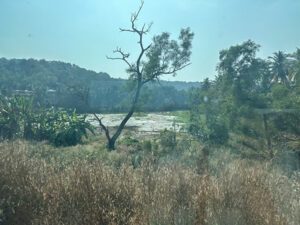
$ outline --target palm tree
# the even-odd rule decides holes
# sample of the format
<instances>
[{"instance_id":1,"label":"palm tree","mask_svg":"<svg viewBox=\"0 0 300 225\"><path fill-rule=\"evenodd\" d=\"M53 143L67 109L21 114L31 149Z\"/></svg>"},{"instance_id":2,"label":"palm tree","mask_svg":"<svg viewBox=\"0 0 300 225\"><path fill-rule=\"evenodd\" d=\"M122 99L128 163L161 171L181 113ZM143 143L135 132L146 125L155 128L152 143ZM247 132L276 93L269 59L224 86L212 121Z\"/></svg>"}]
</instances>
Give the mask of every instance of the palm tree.
<instances>
[{"instance_id":1,"label":"palm tree","mask_svg":"<svg viewBox=\"0 0 300 225\"><path fill-rule=\"evenodd\" d=\"M296 52L291 55L291 56L293 60L293 62L291 66L291 71L289 75L289 79L295 83L295 84L300 81L300 50L298 47L296 51Z\"/></svg>"},{"instance_id":2,"label":"palm tree","mask_svg":"<svg viewBox=\"0 0 300 225\"><path fill-rule=\"evenodd\" d=\"M281 51L280 51L273 53L273 56L269 57L271 60L271 67L272 79L273 81L282 83L287 84L288 80L288 72L287 59L288 55Z\"/></svg>"}]
</instances>

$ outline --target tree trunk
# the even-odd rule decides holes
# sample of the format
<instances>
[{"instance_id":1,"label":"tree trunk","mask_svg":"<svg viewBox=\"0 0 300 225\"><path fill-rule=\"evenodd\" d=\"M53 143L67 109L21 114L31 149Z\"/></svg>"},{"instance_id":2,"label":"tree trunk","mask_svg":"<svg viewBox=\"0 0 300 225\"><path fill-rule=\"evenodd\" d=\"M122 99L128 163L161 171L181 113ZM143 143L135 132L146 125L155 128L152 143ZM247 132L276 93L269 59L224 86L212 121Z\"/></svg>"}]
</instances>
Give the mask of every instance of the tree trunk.
<instances>
[{"instance_id":1,"label":"tree trunk","mask_svg":"<svg viewBox=\"0 0 300 225\"><path fill-rule=\"evenodd\" d=\"M113 137L108 139L108 150L110 151L115 150L115 146L114 146L117 139L120 135L126 124L129 119L130 119L134 112L136 107L142 86L143 85L141 81L139 79L135 96L131 107L128 113L122 121Z\"/></svg>"},{"instance_id":2,"label":"tree trunk","mask_svg":"<svg viewBox=\"0 0 300 225\"><path fill-rule=\"evenodd\" d=\"M107 147L109 151L115 150L115 140L109 139L108 142Z\"/></svg>"},{"instance_id":3,"label":"tree trunk","mask_svg":"<svg viewBox=\"0 0 300 225\"><path fill-rule=\"evenodd\" d=\"M273 156L273 152L271 146L271 140L268 127L268 121L267 123L268 118L266 114L263 114L263 119L265 132L265 136L267 140L267 144L268 150L270 154L271 159Z\"/></svg>"}]
</instances>

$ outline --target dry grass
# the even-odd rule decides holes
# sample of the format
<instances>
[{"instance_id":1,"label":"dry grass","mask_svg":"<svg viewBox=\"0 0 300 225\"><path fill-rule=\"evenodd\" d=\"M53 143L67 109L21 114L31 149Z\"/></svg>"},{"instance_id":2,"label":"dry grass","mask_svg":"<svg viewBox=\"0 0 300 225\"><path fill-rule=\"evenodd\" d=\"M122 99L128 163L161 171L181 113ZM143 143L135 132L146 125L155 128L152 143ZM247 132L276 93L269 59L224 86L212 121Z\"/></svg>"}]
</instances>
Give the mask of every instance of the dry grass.
<instances>
[{"instance_id":1,"label":"dry grass","mask_svg":"<svg viewBox=\"0 0 300 225\"><path fill-rule=\"evenodd\" d=\"M57 166L55 161L47 162L38 157L29 157L27 153L29 149L35 147L29 144L17 142L17 143L0 144L0 224L10 225L45 224L51 225L56 224L162 224L239 225L243 224L256 225L298 225L300 220L300 174L288 178L280 172L273 169L267 164L236 159L225 165L221 163L226 159L221 158L212 160L210 167L199 174L196 169L185 169L179 165L165 166L159 166L151 158L145 159L139 168L135 169L125 164L118 169L103 164L102 160L97 160L92 163L84 160L77 160L62 168Z\"/></svg>"}]
</instances>

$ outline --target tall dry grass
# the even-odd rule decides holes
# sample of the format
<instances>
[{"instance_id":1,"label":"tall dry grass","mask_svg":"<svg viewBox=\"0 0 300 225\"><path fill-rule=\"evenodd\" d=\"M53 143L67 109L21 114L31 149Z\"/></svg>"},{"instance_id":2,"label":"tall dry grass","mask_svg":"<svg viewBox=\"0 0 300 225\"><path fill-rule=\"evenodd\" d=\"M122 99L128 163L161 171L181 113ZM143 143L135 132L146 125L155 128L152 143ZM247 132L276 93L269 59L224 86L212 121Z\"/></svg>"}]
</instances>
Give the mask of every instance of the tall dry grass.
<instances>
[{"instance_id":1,"label":"tall dry grass","mask_svg":"<svg viewBox=\"0 0 300 225\"><path fill-rule=\"evenodd\" d=\"M0 145L0 224L10 225L43 224L51 225L58 224L162 224L239 225L243 224L256 225L299 225L300 217L300 174L288 177L272 168L267 164L236 159L225 165L223 158L212 159L211 165L200 173L192 169L185 169L179 165L165 166L157 165L150 159L145 159L140 167L135 169L125 164L118 169L103 164L101 160L97 160L92 163L82 160L77 160L63 168L57 167L55 161L47 162L40 158L27 156L28 149L35 147L25 143L8 143Z\"/></svg>"}]
</instances>

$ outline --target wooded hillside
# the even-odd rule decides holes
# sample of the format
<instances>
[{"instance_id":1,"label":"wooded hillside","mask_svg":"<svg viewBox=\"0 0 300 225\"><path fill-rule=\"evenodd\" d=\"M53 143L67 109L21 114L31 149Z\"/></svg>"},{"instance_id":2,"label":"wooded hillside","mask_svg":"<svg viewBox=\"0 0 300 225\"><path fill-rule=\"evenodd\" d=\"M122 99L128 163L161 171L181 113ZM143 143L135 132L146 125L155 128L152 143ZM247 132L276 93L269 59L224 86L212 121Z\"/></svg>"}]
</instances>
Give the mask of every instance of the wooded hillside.
<instances>
[{"instance_id":1,"label":"wooded hillside","mask_svg":"<svg viewBox=\"0 0 300 225\"><path fill-rule=\"evenodd\" d=\"M73 64L56 61L52 61L29 59L12 59L0 58L0 90L2 95L34 95L35 103L46 107L53 106L68 108L76 108L80 112L90 112L94 111L103 112L119 112L126 111L131 88L132 84L128 80L111 78L107 73L88 70ZM158 83L148 84L142 93L139 110L150 111L161 111L187 108L186 97L186 92L189 87L200 87L200 82L177 82L161 81Z\"/></svg>"}]
</instances>

